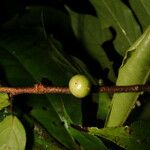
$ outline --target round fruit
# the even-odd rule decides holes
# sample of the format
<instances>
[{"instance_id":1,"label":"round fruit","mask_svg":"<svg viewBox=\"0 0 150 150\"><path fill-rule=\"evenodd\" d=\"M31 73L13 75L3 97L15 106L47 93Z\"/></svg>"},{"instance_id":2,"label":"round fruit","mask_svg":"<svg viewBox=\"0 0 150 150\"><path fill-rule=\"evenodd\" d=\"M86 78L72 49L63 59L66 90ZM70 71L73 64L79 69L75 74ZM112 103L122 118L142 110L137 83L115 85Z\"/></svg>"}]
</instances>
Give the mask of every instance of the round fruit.
<instances>
[{"instance_id":1,"label":"round fruit","mask_svg":"<svg viewBox=\"0 0 150 150\"><path fill-rule=\"evenodd\" d=\"M71 93L75 96L79 98L82 98L88 95L90 91L91 87L91 85L88 79L83 75L82 75L79 74L74 76L70 79L69 84L69 89Z\"/></svg>"}]
</instances>

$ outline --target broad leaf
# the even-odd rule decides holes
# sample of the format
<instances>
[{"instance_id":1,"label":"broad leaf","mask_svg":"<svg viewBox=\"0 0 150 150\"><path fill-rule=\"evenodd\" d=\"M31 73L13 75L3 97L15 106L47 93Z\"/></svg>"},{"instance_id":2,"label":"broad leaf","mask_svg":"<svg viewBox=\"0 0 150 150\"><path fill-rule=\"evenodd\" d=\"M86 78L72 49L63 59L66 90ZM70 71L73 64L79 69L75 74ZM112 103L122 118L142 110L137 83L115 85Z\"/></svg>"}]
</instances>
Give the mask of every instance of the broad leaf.
<instances>
[{"instance_id":1,"label":"broad leaf","mask_svg":"<svg viewBox=\"0 0 150 150\"><path fill-rule=\"evenodd\" d=\"M68 126L68 123L66 122L60 121L59 116L58 118L56 114L53 113L55 112L50 109L51 110L35 109L32 111L32 116L38 120L46 129L49 133L61 143L69 149L76 149L77 147L76 143L75 142L71 136L69 134L67 130ZM64 131L64 126L66 126L66 128Z\"/></svg>"},{"instance_id":2,"label":"broad leaf","mask_svg":"<svg viewBox=\"0 0 150 150\"><path fill-rule=\"evenodd\" d=\"M3 150L11 149L12 150L25 150L26 138L26 136L24 128L21 123L17 118L18 117L12 116L8 116L1 122L0 123L0 149Z\"/></svg>"},{"instance_id":3,"label":"broad leaf","mask_svg":"<svg viewBox=\"0 0 150 150\"><path fill-rule=\"evenodd\" d=\"M57 150L67 150L67 148L66 148L52 137L52 136L49 135L46 130L42 128L39 124L35 124L34 127L34 131L33 129L34 135L34 142L32 148L34 150L40 150L45 149L43 150L47 149L50 150L48 149Z\"/></svg>"},{"instance_id":4,"label":"broad leaf","mask_svg":"<svg viewBox=\"0 0 150 150\"><path fill-rule=\"evenodd\" d=\"M129 131L124 128L126 127L119 127L105 128L99 129L95 127L91 127L90 129L89 127L89 134L92 134L93 135L102 137L115 143L121 147L125 147L124 148L128 145L131 143L129 142L134 142L129 140L131 140L129 136L130 136L128 132Z\"/></svg>"},{"instance_id":5,"label":"broad leaf","mask_svg":"<svg viewBox=\"0 0 150 150\"><path fill-rule=\"evenodd\" d=\"M129 128L128 126L122 127L115 127L99 129L97 128L89 128L89 133L93 135L99 136L109 140L115 143L121 147L122 147L128 150L135 149L139 149L137 150L143 149L148 150L150 145L150 140L149 142L150 136L150 131L149 127L150 125L150 121L144 121L146 122L139 121L138 122L134 122Z\"/></svg>"},{"instance_id":6,"label":"broad leaf","mask_svg":"<svg viewBox=\"0 0 150 150\"><path fill-rule=\"evenodd\" d=\"M124 58L124 60L120 69L119 68L119 73L116 85L128 85L141 84L145 84L149 76L150 72L150 26L144 33L128 50ZM115 126L119 126L123 124L126 120L134 105L140 93L115 93L112 100L112 106L109 118L107 124L108 127Z\"/></svg>"},{"instance_id":7,"label":"broad leaf","mask_svg":"<svg viewBox=\"0 0 150 150\"><path fill-rule=\"evenodd\" d=\"M135 19L131 11L126 5L121 2L121 0L91 0L91 2L95 8L97 12L99 19L101 22L103 28L108 28L113 27L113 28L116 32L116 37L114 41L114 45L118 53L124 56L124 55L126 51L132 44L137 38L140 34L140 28Z\"/></svg>"},{"instance_id":8,"label":"broad leaf","mask_svg":"<svg viewBox=\"0 0 150 150\"><path fill-rule=\"evenodd\" d=\"M103 42L110 40L111 36L111 35L108 29L102 27L101 22L99 19L91 15L86 15L77 13L67 8L71 18L72 27L75 34L78 39L82 42L85 47L87 52L100 64L103 69L109 69L108 78L112 80L113 82L116 79L113 68L113 64L109 59L106 53L102 47Z\"/></svg>"},{"instance_id":9,"label":"broad leaf","mask_svg":"<svg viewBox=\"0 0 150 150\"><path fill-rule=\"evenodd\" d=\"M81 149L92 150L92 149L95 150L107 150L106 146L105 146L101 140L96 137L95 137L92 135L86 134L88 133L81 132L73 128L69 127L69 130L75 139L79 144Z\"/></svg>"}]
</instances>

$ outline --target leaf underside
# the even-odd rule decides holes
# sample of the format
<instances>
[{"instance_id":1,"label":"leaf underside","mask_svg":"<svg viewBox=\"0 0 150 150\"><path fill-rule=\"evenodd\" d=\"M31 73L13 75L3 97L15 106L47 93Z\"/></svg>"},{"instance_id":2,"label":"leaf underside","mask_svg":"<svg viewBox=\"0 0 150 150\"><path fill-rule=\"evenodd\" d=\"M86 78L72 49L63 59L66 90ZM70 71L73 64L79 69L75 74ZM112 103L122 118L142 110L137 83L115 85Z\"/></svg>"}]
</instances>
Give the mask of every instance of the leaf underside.
<instances>
[{"instance_id":1,"label":"leaf underside","mask_svg":"<svg viewBox=\"0 0 150 150\"><path fill-rule=\"evenodd\" d=\"M18 150L23 150L25 149L26 139L26 134L24 128L21 123L17 118L18 117L12 116L8 116L1 122L0 123L0 149L3 150L7 149Z\"/></svg>"}]
</instances>

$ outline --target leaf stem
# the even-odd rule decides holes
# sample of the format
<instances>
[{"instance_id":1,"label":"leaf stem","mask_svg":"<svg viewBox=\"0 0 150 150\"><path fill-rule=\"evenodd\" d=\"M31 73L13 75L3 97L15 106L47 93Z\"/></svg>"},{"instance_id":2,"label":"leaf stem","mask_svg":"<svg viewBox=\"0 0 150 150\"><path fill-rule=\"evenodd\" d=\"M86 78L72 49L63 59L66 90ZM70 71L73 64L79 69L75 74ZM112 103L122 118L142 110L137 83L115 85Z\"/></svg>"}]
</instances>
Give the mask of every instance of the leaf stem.
<instances>
[{"instance_id":1,"label":"leaf stem","mask_svg":"<svg viewBox=\"0 0 150 150\"><path fill-rule=\"evenodd\" d=\"M69 88L67 87L48 86L44 86L43 84L35 84L34 86L30 87L0 87L0 93L7 93L12 95L12 96L20 94L44 94L48 93L53 94L70 94ZM150 92L150 85L131 85L129 86L102 86L95 88L93 88L92 92L98 92L109 93L113 93L130 92Z\"/></svg>"}]
</instances>

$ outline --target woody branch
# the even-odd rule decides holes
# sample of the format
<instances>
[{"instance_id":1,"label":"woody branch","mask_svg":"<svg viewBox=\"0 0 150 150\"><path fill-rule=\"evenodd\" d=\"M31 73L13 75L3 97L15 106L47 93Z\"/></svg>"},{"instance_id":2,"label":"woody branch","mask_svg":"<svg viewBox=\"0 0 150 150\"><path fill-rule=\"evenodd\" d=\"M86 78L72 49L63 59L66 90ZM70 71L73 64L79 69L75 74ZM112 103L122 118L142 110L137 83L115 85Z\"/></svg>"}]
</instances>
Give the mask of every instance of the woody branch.
<instances>
[{"instance_id":1,"label":"woody branch","mask_svg":"<svg viewBox=\"0 0 150 150\"><path fill-rule=\"evenodd\" d=\"M7 93L12 95L25 94L44 94L48 93L53 94L70 94L69 88L67 87L50 86L45 86L42 84L35 84L34 86L30 87L0 87L0 93ZM150 85L131 85L129 86L102 86L95 88L94 89L92 92L114 93L129 92L150 92Z\"/></svg>"}]
</instances>

